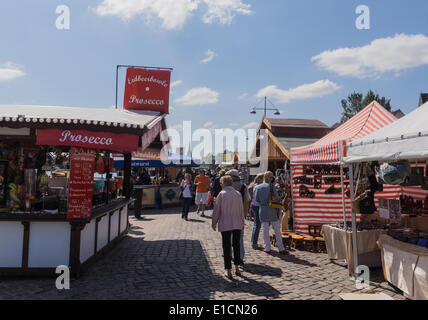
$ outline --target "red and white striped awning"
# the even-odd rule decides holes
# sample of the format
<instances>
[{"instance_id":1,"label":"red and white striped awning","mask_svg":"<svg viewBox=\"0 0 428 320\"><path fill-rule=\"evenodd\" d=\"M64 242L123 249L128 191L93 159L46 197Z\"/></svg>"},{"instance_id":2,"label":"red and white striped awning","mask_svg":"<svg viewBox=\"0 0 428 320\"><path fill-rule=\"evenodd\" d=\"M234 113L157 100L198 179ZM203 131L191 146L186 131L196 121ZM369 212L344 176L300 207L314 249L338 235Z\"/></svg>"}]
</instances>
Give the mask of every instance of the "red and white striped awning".
<instances>
[{"instance_id":1,"label":"red and white striped awning","mask_svg":"<svg viewBox=\"0 0 428 320\"><path fill-rule=\"evenodd\" d=\"M328 164L337 163L341 160L340 155L340 144L343 144L343 157L346 157L346 143L363 137L384 127L398 119L395 116L375 101L374 101L346 122L313 144L301 147L291 149L291 164Z\"/></svg>"}]
</instances>

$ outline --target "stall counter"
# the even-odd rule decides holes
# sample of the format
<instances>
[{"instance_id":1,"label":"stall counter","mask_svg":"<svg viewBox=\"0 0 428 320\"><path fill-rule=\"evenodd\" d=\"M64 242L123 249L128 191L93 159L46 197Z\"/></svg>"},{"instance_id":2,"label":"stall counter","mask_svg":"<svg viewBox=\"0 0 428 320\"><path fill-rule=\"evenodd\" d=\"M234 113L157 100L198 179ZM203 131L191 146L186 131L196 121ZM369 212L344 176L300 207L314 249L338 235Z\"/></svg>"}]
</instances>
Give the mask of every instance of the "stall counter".
<instances>
[{"instance_id":1,"label":"stall counter","mask_svg":"<svg viewBox=\"0 0 428 320\"><path fill-rule=\"evenodd\" d=\"M107 205L94 209L91 219L67 220L66 214L50 214L30 213L26 214L12 213L0 214L0 275L54 275L56 267L61 265L70 266L72 275L77 276L103 252L118 242L128 231L128 206L134 201L123 198L113 201Z\"/></svg>"},{"instance_id":2,"label":"stall counter","mask_svg":"<svg viewBox=\"0 0 428 320\"><path fill-rule=\"evenodd\" d=\"M412 299L424 300L428 300L428 248L407 243L394 239L387 235L381 235L378 241L379 248L381 248L382 258L382 263L385 279L398 288L403 291L405 296Z\"/></svg>"},{"instance_id":3,"label":"stall counter","mask_svg":"<svg viewBox=\"0 0 428 320\"><path fill-rule=\"evenodd\" d=\"M352 233L348 231L332 226L326 225L322 225L322 231L326 244L327 251L329 259L336 260L345 260L347 261L350 274L353 274L354 268L352 238ZM387 230L365 230L363 231L358 231L357 233L358 261L360 265L365 265L369 267L382 267L381 261L380 252L376 242L382 234L386 234Z\"/></svg>"}]
</instances>

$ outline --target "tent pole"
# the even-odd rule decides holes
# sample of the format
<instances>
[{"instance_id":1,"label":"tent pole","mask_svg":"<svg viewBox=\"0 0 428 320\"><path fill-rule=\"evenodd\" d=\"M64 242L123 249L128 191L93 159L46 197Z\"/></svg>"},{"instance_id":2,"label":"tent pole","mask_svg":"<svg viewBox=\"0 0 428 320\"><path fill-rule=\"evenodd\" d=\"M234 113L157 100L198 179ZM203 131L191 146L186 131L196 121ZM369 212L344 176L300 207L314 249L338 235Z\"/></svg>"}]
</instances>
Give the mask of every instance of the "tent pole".
<instances>
[{"instance_id":1,"label":"tent pole","mask_svg":"<svg viewBox=\"0 0 428 320\"><path fill-rule=\"evenodd\" d=\"M356 217L356 213L351 210L352 214L352 232L353 264L354 270L348 270L355 276L356 276L356 272L358 265L358 255L357 238ZM351 204L354 199L353 168L353 164L351 164L349 168L350 190L351 202ZM350 268L350 264L348 260L348 269Z\"/></svg>"},{"instance_id":2,"label":"tent pole","mask_svg":"<svg viewBox=\"0 0 428 320\"><path fill-rule=\"evenodd\" d=\"M342 200L343 213L344 229L346 230L347 221L346 216L346 205L345 200L344 181L344 176L342 160L343 158L343 144L344 143L340 142L339 152L340 158L340 168L341 182Z\"/></svg>"}]
</instances>

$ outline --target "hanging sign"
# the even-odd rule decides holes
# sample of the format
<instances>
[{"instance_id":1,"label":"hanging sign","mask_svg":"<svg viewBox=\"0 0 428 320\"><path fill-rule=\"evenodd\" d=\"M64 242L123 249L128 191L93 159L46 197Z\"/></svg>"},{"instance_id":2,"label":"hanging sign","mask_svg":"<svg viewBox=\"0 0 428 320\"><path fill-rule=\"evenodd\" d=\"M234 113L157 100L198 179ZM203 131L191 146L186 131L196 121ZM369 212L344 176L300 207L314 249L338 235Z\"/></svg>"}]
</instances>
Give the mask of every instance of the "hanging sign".
<instances>
[{"instance_id":1,"label":"hanging sign","mask_svg":"<svg viewBox=\"0 0 428 320\"><path fill-rule=\"evenodd\" d=\"M142 136L142 140L141 147L138 151L140 152L144 152L156 138L161 132L162 127L161 122L160 120L159 122Z\"/></svg>"},{"instance_id":2,"label":"hanging sign","mask_svg":"<svg viewBox=\"0 0 428 320\"><path fill-rule=\"evenodd\" d=\"M157 111L168 114L169 110L170 77L171 73L170 70L159 70L136 68L128 68L126 75L124 102L123 107L128 110L141 111Z\"/></svg>"},{"instance_id":3,"label":"hanging sign","mask_svg":"<svg viewBox=\"0 0 428 320\"><path fill-rule=\"evenodd\" d=\"M138 151L138 136L130 134L117 134L105 132L95 132L83 130L72 130L50 129L37 129L36 136L36 145L73 146L94 149L101 149L123 151Z\"/></svg>"},{"instance_id":4,"label":"hanging sign","mask_svg":"<svg viewBox=\"0 0 428 320\"><path fill-rule=\"evenodd\" d=\"M71 150L70 176L68 190L67 219L87 219L91 218L92 212L93 187L95 163L95 150L84 148L77 148L73 147Z\"/></svg>"}]
</instances>

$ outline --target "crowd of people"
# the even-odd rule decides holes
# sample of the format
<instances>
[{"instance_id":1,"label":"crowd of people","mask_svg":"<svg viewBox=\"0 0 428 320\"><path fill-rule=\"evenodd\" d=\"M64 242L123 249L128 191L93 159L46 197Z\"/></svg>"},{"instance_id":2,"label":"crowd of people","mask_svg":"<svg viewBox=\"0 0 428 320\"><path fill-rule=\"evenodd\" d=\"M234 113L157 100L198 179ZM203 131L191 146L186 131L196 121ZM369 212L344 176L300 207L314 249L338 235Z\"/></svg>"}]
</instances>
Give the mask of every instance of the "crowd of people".
<instances>
[{"instance_id":1,"label":"crowd of people","mask_svg":"<svg viewBox=\"0 0 428 320\"><path fill-rule=\"evenodd\" d=\"M213 202L212 226L213 230L217 230L221 233L225 268L227 277L232 278L232 253L235 267L235 274L240 276L245 254L244 243L244 230L245 220L251 217L254 223L251 238L251 247L256 250L262 250L271 254L270 225L273 228L278 248L280 254L288 254L282 243L281 230L282 215L289 210L291 193L285 170L278 170L275 175L269 171L262 174L258 174L248 186L241 181L240 172L234 169L228 171L219 168L214 171L208 172L201 170L195 175L188 171L183 171L180 185L181 189L182 209L182 218L187 221L190 208L194 200L197 207L197 214L204 218L206 206ZM262 228L264 246L259 245L259 235Z\"/></svg>"}]
</instances>

